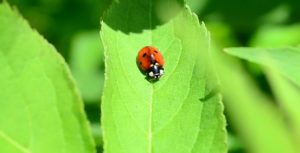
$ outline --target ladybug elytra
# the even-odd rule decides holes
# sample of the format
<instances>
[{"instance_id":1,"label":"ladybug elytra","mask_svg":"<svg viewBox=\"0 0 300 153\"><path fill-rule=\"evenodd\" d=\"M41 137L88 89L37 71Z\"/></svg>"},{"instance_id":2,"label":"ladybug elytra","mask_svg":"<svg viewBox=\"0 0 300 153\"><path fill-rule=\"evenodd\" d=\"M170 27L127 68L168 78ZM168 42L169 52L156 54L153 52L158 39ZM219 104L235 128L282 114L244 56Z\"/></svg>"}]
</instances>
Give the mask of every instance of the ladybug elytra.
<instances>
[{"instance_id":1,"label":"ladybug elytra","mask_svg":"<svg viewBox=\"0 0 300 153\"><path fill-rule=\"evenodd\" d=\"M138 52L137 61L137 63L139 67L142 71L146 73L147 77L151 79L152 80L157 80L164 74L164 70L163 65L164 67L164 62L162 54L155 48L151 46L145 46Z\"/></svg>"}]
</instances>

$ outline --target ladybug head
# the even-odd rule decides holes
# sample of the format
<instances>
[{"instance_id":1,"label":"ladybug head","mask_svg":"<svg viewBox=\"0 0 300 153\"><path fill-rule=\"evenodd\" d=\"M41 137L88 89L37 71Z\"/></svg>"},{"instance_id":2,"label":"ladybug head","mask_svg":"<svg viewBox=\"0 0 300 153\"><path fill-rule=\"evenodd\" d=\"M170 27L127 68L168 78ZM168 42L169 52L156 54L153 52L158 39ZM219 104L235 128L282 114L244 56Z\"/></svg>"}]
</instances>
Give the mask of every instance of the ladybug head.
<instances>
[{"instance_id":1,"label":"ladybug head","mask_svg":"<svg viewBox=\"0 0 300 153\"><path fill-rule=\"evenodd\" d=\"M157 63L153 63L155 64L151 64L150 68L147 74L149 78L153 80L157 80L164 74L164 70L162 66L161 66Z\"/></svg>"}]
</instances>

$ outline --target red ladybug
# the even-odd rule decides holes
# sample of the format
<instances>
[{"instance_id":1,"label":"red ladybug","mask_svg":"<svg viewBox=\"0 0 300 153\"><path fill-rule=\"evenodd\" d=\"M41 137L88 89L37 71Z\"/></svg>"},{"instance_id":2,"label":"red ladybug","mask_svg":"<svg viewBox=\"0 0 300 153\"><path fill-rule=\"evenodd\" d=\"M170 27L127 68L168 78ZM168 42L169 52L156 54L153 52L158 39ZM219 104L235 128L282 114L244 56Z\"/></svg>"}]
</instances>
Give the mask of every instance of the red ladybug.
<instances>
[{"instance_id":1,"label":"red ladybug","mask_svg":"<svg viewBox=\"0 0 300 153\"><path fill-rule=\"evenodd\" d=\"M163 65L164 67L164 62L162 54L155 48L151 46L145 46L138 52L137 61L137 63L140 69L144 72L146 72L147 77L148 77L152 80L157 80L164 74L164 70Z\"/></svg>"}]
</instances>

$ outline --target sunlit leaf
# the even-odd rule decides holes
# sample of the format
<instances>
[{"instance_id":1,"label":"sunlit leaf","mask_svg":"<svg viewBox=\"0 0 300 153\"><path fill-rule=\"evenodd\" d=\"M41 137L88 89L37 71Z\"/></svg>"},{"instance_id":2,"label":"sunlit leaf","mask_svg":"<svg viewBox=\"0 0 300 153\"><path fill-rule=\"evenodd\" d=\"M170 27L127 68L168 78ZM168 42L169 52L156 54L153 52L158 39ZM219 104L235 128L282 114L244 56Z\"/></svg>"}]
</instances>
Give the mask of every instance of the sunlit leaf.
<instances>
[{"instance_id":1,"label":"sunlit leaf","mask_svg":"<svg viewBox=\"0 0 300 153\"><path fill-rule=\"evenodd\" d=\"M61 56L56 52L55 48L51 45L35 31L31 29L24 19L21 18L19 14L12 10L5 2L0 5L0 98L0 153L86 153L94 153L95 150L86 118L83 111L82 101L78 95L77 90L69 71Z\"/></svg>"},{"instance_id":2,"label":"sunlit leaf","mask_svg":"<svg viewBox=\"0 0 300 153\"><path fill-rule=\"evenodd\" d=\"M169 10L175 7L177 14L170 14L171 20L160 16L162 12L155 14L160 1L145 1L135 0L128 5L129 1L121 0L111 6L102 23L101 35L105 50L105 54L106 68L104 93L102 105L102 123L104 138L104 151L107 153L119 153L123 152L138 153L185 153L189 152L198 153L226 153L226 145L225 120L222 113L223 109L220 98L218 93L213 92L216 87L216 79L210 73L211 70L208 64L209 58L208 54L209 38L204 25L200 25L196 16L187 8L178 8L179 4L171 4ZM154 46L161 51L165 59L165 74L157 83L149 82L139 70L136 64L137 51L147 45Z\"/></svg>"}]
</instances>

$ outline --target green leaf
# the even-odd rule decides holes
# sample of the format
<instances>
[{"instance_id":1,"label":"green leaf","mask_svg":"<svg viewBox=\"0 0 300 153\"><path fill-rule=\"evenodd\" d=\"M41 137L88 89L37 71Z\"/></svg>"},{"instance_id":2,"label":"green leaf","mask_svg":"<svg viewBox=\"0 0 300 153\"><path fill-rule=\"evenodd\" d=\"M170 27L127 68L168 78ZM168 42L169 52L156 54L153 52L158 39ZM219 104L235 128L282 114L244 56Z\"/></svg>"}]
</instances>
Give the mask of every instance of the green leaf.
<instances>
[{"instance_id":1,"label":"green leaf","mask_svg":"<svg viewBox=\"0 0 300 153\"><path fill-rule=\"evenodd\" d=\"M296 141L296 145L300 143L300 130L299 132L300 126L300 113L299 111L300 105L299 101L300 97L299 92L300 94L300 88L294 85L289 81L280 75L276 70L268 69L267 68L266 73L270 82L273 91L274 91L275 95L279 102L281 108L286 115L290 122L292 135ZM300 150L300 146L297 146L299 151Z\"/></svg>"},{"instance_id":2,"label":"green leaf","mask_svg":"<svg viewBox=\"0 0 300 153\"><path fill-rule=\"evenodd\" d=\"M300 65L300 48L296 47L287 47L285 48L233 48L229 48L225 50L226 52L230 54L262 65L275 68L276 70L299 86L300 86L300 73L296 73L300 71L300 67L297 65Z\"/></svg>"},{"instance_id":3,"label":"green leaf","mask_svg":"<svg viewBox=\"0 0 300 153\"><path fill-rule=\"evenodd\" d=\"M226 49L226 52L241 58L260 64L265 67L271 86L279 103L281 108L289 120L293 130L291 130L295 138L299 144L300 136L299 130L300 126L300 116L299 109L300 105L299 103L300 73L298 73L300 70L298 66L296 66L300 64L300 48L294 47L290 47L286 48L275 48L271 49L257 48L236 48ZM286 78L282 78L281 74L282 75Z\"/></svg>"},{"instance_id":4,"label":"green leaf","mask_svg":"<svg viewBox=\"0 0 300 153\"><path fill-rule=\"evenodd\" d=\"M70 66L73 75L76 80L84 100L89 103L93 102L98 104L102 93L104 78L104 62L103 47L100 42L101 42L99 32L92 31L90 32L84 32L77 35L73 40L71 49Z\"/></svg>"},{"instance_id":5,"label":"green leaf","mask_svg":"<svg viewBox=\"0 0 300 153\"><path fill-rule=\"evenodd\" d=\"M243 69L242 65L235 59L230 58L221 52L215 51L213 55L217 66L217 72L219 73L225 100L225 106L233 126L241 136L244 144L249 152L260 153L295 153L297 152L288 127L282 119L282 115L278 109L273 106L274 102L261 92L254 82L249 77Z\"/></svg>"},{"instance_id":6,"label":"green leaf","mask_svg":"<svg viewBox=\"0 0 300 153\"><path fill-rule=\"evenodd\" d=\"M226 138L225 125L225 121L220 96L212 90L216 88L216 79L211 74L208 62L209 57L208 53L209 37L206 29L204 25L200 26L196 15L192 14L188 8L178 8L179 4L175 4L171 1L169 10L175 8L176 15L172 14L168 17L175 17L168 21L164 20L160 16L162 12L155 12L156 8L160 1L139 1L129 2L125 0L121 0L113 4L104 19L102 23L101 35L105 51L105 59L106 67L104 92L102 104L102 125L104 137L104 151L107 153L120 153L124 152L137 153L165 153L169 152L176 153L224 153L227 149L225 142ZM163 54L165 61L165 75L158 81L154 83L150 82L145 79L145 75L140 72L136 64L136 57L139 50L146 45L154 46L158 48Z\"/></svg>"},{"instance_id":7,"label":"green leaf","mask_svg":"<svg viewBox=\"0 0 300 153\"><path fill-rule=\"evenodd\" d=\"M0 152L5 153L75 153L91 153L95 152L94 145L83 109L83 105L75 85L68 68L60 55L56 52L55 48L51 45L35 31L31 29L25 20L21 18L19 14L12 10L8 4L2 3L0 6L0 23L1 27L0 32L0 103Z\"/></svg>"}]
</instances>

